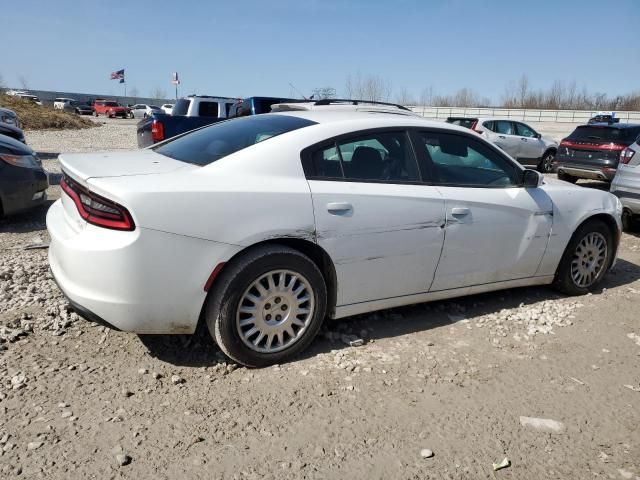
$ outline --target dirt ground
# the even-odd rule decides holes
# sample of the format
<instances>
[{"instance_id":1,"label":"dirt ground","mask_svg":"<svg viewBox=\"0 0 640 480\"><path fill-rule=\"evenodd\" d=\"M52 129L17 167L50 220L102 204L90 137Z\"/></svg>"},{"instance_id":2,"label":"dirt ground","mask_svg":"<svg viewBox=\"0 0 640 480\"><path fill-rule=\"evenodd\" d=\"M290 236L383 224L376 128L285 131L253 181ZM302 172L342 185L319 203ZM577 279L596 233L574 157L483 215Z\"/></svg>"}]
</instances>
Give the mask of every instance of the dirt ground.
<instances>
[{"instance_id":1,"label":"dirt ground","mask_svg":"<svg viewBox=\"0 0 640 480\"><path fill-rule=\"evenodd\" d=\"M34 248L47 243L45 208L0 222L0 373L0 478L91 479L494 479L640 479L640 234L623 234L617 267L607 275L602 290L581 298L566 298L547 288L525 288L391 310L330 323L304 356L284 365L252 371L227 362L204 330L195 336L140 336L112 331L88 323L69 312L47 272L46 248ZM558 421L542 430L527 425L520 417L533 417ZM345 332L365 339L363 347L349 347L340 340ZM491 465L507 458L511 465L496 472ZM55 199L59 187L52 186L49 193ZM603 188L599 184L580 183L587 187Z\"/></svg>"}]
</instances>

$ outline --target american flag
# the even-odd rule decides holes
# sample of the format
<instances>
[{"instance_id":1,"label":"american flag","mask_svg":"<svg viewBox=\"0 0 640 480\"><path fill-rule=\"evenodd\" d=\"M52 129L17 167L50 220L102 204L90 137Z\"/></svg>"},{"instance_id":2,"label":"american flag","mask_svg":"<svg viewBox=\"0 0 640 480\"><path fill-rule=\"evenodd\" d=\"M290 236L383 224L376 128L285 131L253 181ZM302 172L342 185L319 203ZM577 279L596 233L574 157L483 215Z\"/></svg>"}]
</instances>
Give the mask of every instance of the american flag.
<instances>
[{"instance_id":1,"label":"american flag","mask_svg":"<svg viewBox=\"0 0 640 480\"><path fill-rule=\"evenodd\" d=\"M110 75L111 80L120 80L119 84L120 83L124 83L125 79L125 71L126 70L122 69L111 73L111 77Z\"/></svg>"}]
</instances>

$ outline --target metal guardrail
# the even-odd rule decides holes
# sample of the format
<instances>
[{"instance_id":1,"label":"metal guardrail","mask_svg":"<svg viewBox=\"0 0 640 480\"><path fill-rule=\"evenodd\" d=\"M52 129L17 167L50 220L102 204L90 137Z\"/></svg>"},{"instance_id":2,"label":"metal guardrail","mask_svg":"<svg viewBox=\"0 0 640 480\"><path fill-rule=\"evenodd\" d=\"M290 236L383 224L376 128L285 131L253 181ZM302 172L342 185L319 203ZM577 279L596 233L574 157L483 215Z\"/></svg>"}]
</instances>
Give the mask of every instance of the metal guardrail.
<instances>
[{"instance_id":1,"label":"metal guardrail","mask_svg":"<svg viewBox=\"0 0 640 480\"><path fill-rule=\"evenodd\" d=\"M435 107L426 107L414 106L409 108L416 113L427 118L438 119L444 119L454 116L459 116L504 117L523 121L542 122L586 123L591 118L599 112L595 110L557 110L490 108ZM616 118L619 118L621 123L640 123L640 112L636 111L616 111Z\"/></svg>"}]
</instances>

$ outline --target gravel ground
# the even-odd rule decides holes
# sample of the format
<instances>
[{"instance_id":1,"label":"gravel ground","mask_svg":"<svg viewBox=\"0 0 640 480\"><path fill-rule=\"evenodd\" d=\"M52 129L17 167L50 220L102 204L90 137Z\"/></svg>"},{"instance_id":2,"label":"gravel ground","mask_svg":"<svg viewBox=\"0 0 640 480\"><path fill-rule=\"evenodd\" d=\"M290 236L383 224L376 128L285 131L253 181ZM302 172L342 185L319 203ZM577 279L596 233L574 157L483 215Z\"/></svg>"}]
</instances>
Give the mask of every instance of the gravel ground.
<instances>
[{"instance_id":1,"label":"gravel ground","mask_svg":"<svg viewBox=\"0 0 640 480\"><path fill-rule=\"evenodd\" d=\"M637 312L640 296L640 236L623 235L618 263L597 293L577 298L562 297L548 288L525 288L391 310L329 323L307 353L288 364L253 371L228 362L203 330L194 336L140 336L107 330L84 321L71 312L48 274L45 223L46 208L0 222L0 478L83 478L366 479L543 479L640 479L640 321ZM88 131L101 138L79 140L76 133L28 134L30 144L62 150L85 144L109 146L106 136L131 136L132 126L113 123ZM364 339L364 346L348 347L350 335ZM492 465L507 458L510 466L494 473ZM55 199L59 187L53 186L49 192Z\"/></svg>"}]
</instances>

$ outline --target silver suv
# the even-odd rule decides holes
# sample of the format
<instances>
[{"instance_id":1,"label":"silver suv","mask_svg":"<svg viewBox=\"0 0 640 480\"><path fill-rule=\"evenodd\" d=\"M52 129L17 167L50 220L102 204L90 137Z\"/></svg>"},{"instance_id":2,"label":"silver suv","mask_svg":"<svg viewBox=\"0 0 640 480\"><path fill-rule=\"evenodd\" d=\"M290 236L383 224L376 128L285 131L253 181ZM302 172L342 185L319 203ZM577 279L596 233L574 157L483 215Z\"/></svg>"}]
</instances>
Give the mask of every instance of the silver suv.
<instances>
[{"instance_id":1,"label":"silver suv","mask_svg":"<svg viewBox=\"0 0 640 480\"><path fill-rule=\"evenodd\" d=\"M528 125L522 122L498 117L467 118L457 117L450 117L447 122L471 128L499 147L524 166L533 166L543 173L552 171L554 161L558 146L556 141L548 137L544 137Z\"/></svg>"},{"instance_id":2,"label":"silver suv","mask_svg":"<svg viewBox=\"0 0 640 480\"><path fill-rule=\"evenodd\" d=\"M640 144L639 146L640 138L639 136L634 143L624 149L620 154L620 159L615 176L610 187L610 191L619 198L623 206L623 226L625 230L632 230L640 225Z\"/></svg>"}]
</instances>

